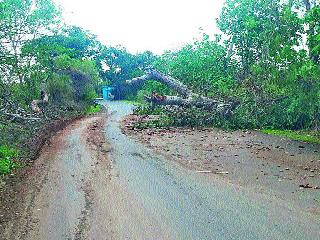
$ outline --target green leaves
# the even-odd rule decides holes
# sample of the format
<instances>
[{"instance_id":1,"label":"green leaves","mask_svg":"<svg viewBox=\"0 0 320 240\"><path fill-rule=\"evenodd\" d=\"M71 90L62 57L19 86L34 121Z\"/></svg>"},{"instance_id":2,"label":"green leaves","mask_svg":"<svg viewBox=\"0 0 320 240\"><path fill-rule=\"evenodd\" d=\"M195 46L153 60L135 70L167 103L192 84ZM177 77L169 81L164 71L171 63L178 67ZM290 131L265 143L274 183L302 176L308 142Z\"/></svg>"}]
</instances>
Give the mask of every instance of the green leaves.
<instances>
[{"instance_id":1,"label":"green leaves","mask_svg":"<svg viewBox=\"0 0 320 240\"><path fill-rule=\"evenodd\" d=\"M181 109L173 111L166 109L170 124L194 126L213 125L237 128L254 128L265 127L299 129L317 127L320 123L320 66L318 59L320 47L319 41L319 6L315 5L304 18L304 7L299 0L285 1L261 0L226 0L220 17L218 21L218 25L223 34L212 41L205 33L203 38L187 45L176 51L169 51L162 55L156 62L156 67L163 72L167 73L181 80L195 92L215 98L236 99L242 103L230 119L218 119L201 110L191 109ZM148 82L139 93L140 97L154 90L162 94L174 94L163 86ZM307 48L306 35L309 43ZM304 27L308 24L309 28Z\"/></svg>"},{"instance_id":2,"label":"green leaves","mask_svg":"<svg viewBox=\"0 0 320 240\"><path fill-rule=\"evenodd\" d=\"M4 174L7 174L11 172L11 171L18 165L14 163L13 160L18 157L18 153L17 151L12 149L5 146L0 146L0 176Z\"/></svg>"}]
</instances>

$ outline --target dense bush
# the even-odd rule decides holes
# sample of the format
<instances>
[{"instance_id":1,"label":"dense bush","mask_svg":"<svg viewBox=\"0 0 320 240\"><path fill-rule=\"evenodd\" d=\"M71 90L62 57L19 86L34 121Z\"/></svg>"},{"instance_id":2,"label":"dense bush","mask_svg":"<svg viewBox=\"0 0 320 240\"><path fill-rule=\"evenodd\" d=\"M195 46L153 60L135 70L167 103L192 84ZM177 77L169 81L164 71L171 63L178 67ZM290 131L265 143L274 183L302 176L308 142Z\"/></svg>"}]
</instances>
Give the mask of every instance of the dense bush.
<instances>
[{"instance_id":1,"label":"dense bush","mask_svg":"<svg viewBox=\"0 0 320 240\"><path fill-rule=\"evenodd\" d=\"M13 150L5 146L0 146L0 176L7 173L11 172L17 165L14 163L14 159L18 157L18 152L15 150Z\"/></svg>"}]
</instances>

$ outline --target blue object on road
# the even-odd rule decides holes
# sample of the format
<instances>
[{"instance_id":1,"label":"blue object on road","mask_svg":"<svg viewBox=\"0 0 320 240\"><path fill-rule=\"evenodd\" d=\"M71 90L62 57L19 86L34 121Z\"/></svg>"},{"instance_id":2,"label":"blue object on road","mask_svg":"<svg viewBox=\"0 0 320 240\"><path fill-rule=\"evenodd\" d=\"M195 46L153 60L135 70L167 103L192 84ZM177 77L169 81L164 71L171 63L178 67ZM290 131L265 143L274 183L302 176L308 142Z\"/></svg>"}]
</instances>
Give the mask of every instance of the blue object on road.
<instances>
[{"instance_id":1,"label":"blue object on road","mask_svg":"<svg viewBox=\"0 0 320 240\"><path fill-rule=\"evenodd\" d=\"M114 97L113 96L111 93L112 92L114 88L112 87L111 87L106 86L102 88L103 98L105 100L113 100Z\"/></svg>"}]
</instances>

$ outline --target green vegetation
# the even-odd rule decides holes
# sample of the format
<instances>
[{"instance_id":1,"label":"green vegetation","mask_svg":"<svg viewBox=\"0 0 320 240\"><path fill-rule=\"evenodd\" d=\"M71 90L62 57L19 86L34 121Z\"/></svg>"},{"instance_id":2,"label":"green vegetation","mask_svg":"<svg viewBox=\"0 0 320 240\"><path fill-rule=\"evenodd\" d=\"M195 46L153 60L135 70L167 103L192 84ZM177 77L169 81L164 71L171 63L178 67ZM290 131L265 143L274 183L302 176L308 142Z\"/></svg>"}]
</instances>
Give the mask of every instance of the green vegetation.
<instances>
[{"instance_id":1,"label":"green vegetation","mask_svg":"<svg viewBox=\"0 0 320 240\"><path fill-rule=\"evenodd\" d=\"M296 132L288 130L276 130L266 129L261 131L264 133L278 136L282 136L295 140L305 142L320 144L320 136L318 131L318 133L314 132L310 132L302 131Z\"/></svg>"},{"instance_id":2,"label":"green vegetation","mask_svg":"<svg viewBox=\"0 0 320 240\"><path fill-rule=\"evenodd\" d=\"M155 57L149 52L134 55L129 53L123 47L106 47L98 41L95 35L80 27L67 25L64 21L59 8L55 4L53 0L2 0L0 4L0 129L0 146L5 145L26 151L22 156L29 156L29 150L26 141L36 134L52 122L58 119L66 119L94 113L100 111L100 106L92 106L92 100L100 95L102 85L113 85L116 89L114 94L117 99L134 97L139 89L131 89L124 84L125 80L142 74L141 69L151 63ZM4 156L1 160L1 172L8 173L15 165L11 156ZM39 102L37 108L31 108L33 101ZM48 95L48 101L44 101L46 94ZM22 160L17 158L16 162Z\"/></svg>"},{"instance_id":3,"label":"green vegetation","mask_svg":"<svg viewBox=\"0 0 320 240\"><path fill-rule=\"evenodd\" d=\"M175 125L194 126L216 126L234 129L245 128L261 128L291 130L318 130L320 125L320 3L316 1L311 2L296 0L284 1L262 0L226 0L220 18L216 21L222 33L212 38L205 34L198 40L174 51L169 51L155 59L153 64L161 71L179 79L193 91L209 97L228 101L229 99L241 103L230 118L224 119L204 111L193 109L175 108L168 111L168 108L163 108L164 121ZM138 101L153 91L163 95L177 95L161 84L152 81L145 84L137 94Z\"/></svg>"},{"instance_id":4,"label":"green vegetation","mask_svg":"<svg viewBox=\"0 0 320 240\"><path fill-rule=\"evenodd\" d=\"M88 115L89 115L97 113L101 111L101 106L99 105L91 105L87 108L86 113Z\"/></svg>"},{"instance_id":5,"label":"green vegetation","mask_svg":"<svg viewBox=\"0 0 320 240\"><path fill-rule=\"evenodd\" d=\"M84 29L64 23L59 9L52 0L2 0L0 7L0 144L19 149L27 139L53 120L98 112L100 107L91 106L92 100L98 96L103 85L113 86L115 99L124 99L142 103L137 112L143 114L159 115L160 118L149 123L144 123L142 127L155 126L161 127L172 126L190 126L194 127L215 126L231 129L249 128L293 130L318 130L320 124L320 3L316 1L289 0L285 1L263 0L226 0L217 24L221 33L211 37L203 33L199 39L173 51L168 51L158 57L149 51L137 54L132 54L122 47L107 47L100 43L95 35ZM144 101L144 96L149 95L154 91L162 95L177 95L171 89L154 81L149 81L140 86L127 86L125 80L140 76L147 66L153 66L162 72L179 79L194 92L205 96L227 101L231 100L241 103L230 118L222 118L210 112L195 108L169 107L150 108ZM32 112L30 107L33 100L43 99L44 92L48 93L49 100L40 102L39 111ZM10 169L13 165L11 158L4 157L1 161L1 169Z\"/></svg>"},{"instance_id":6,"label":"green vegetation","mask_svg":"<svg viewBox=\"0 0 320 240\"><path fill-rule=\"evenodd\" d=\"M0 146L0 176L4 174L10 173L13 169L17 167L17 165L14 161L18 156L18 152L5 146Z\"/></svg>"}]
</instances>

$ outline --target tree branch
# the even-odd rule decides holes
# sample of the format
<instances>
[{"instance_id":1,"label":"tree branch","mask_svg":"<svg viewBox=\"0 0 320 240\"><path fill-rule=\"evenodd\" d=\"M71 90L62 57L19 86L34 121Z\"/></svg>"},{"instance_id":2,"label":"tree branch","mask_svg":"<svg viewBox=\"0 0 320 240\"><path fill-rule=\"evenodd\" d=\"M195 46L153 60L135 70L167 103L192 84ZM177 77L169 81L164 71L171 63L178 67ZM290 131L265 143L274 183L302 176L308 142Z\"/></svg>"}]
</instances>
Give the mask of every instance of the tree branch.
<instances>
[{"instance_id":1,"label":"tree branch","mask_svg":"<svg viewBox=\"0 0 320 240\"><path fill-rule=\"evenodd\" d=\"M154 92L151 96L145 96L146 101L156 105L171 105L187 107L193 107L202 108L211 111L215 112L225 117L231 114L234 109L239 105L239 103L231 102L227 103L219 100L212 99L193 93L187 86L183 84L179 81L169 76L163 74L154 69L148 69L145 75L126 81L127 84L136 84L141 83L148 80L155 80L160 82L166 85L180 94L183 97L173 96L162 96Z\"/></svg>"}]
</instances>

